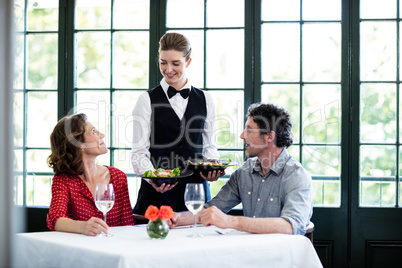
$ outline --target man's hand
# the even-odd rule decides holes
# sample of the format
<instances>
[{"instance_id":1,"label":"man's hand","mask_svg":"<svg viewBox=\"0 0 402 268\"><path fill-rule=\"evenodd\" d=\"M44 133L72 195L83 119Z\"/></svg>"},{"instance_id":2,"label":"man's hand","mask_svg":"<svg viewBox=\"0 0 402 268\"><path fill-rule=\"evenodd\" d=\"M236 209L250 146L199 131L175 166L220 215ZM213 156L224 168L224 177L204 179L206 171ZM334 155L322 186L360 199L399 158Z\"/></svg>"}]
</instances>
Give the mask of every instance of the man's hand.
<instances>
[{"instance_id":1,"label":"man's hand","mask_svg":"<svg viewBox=\"0 0 402 268\"><path fill-rule=\"evenodd\" d=\"M208 176L204 176L201 171L200 174L200 176L205 180L212 182L218 180L218 178L224 176L225 174L225 170L213 170L215 171L210 171L208 172Z\"/></svg>"},{"instance_id":2,"label":"man's hand","mask_svg":"<svg viewBox=\"0 0 402 268\"><path fill-rule=\"evenodd\" d=\"M199 214L199 219L201 223L205 226L208 226L213 225L219 228L225 229L226 228L232 228L230 225L230 220L232 216L226 214L221 211L221 210L214 206L210 207L202 210Z\"/></svg>"},{"instance_id":3,"label":"man's hand","mask_svg":"<svg viewBox=\"0 0 402 268\"><path fill-rule=\"evenodd\" d=\"M174 185L162 183L159 187L156 185L152 179L150 179L149 182L157 192L163 193L168 191L175 187L178 183L177 181Z\"/></svg>"},{"instance_id":4,"label":"man's hand","mask_svg":"<svg viewBox=\"0 0 402 268\"><path fill-rule=\"evenodd\" d=\"M194 223L194 216L191 212L187 211L183 211L183 212L174 213L174 215L170 220L169 218L168 223L171 230L177 226L190 225Z\"/></svg>"}]
</instances>

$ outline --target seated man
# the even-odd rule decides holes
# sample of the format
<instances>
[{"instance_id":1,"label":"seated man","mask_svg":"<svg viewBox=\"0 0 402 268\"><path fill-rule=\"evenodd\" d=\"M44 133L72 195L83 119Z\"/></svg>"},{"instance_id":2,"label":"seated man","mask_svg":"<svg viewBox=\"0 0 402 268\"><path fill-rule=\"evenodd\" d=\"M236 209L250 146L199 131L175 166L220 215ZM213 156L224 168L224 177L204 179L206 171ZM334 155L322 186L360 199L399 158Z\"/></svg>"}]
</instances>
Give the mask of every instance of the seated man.
<instances>
[{"instance_id":1,"label":"seated man","mask_svg":"<svg viewBox=\"0 0 402 268\"><path fill-rule=\"evenodd\" d=\"M230 178L215 197L204 205L204 209L198 214L198 221L205 226L215 225L220 228L231 228L252 233L273 233L296 234L304 235L312 214L312 181L311 177L298 161L294 160L288 153L286 149L292 144L291 131L292 126L288 112L271 104L263 104L259 103L250 105L248 110L246 126L240 137L244 141L248 158L236 171L231 174ZM170 223L172 228L178 225L187 225L192 223L194 219L192 214L188 212L180 212L175 214ZM230 210L242 201L244 216L233 216L225 214Z\"/></svg>"}]
</instances>

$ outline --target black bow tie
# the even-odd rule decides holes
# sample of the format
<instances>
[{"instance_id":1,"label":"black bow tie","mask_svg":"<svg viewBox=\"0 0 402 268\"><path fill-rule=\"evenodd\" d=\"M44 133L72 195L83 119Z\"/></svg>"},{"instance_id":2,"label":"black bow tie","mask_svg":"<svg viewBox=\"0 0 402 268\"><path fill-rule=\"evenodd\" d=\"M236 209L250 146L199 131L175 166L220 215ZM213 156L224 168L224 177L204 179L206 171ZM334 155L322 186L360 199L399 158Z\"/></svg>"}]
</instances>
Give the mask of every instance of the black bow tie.
<instances>
[{"instance_id":1,"label":"black bow tie","mask_svg":"<svg viewBox=\"0 0 402 268\"><path fill-rule=\"evenodd\" d=\"M170 86L169 85L168 91L167 91L169 99L173 97L175 94L180 93L183 98L185 99L189 96L190 90L188 88L184 89L183 89L179 91L174 88Z\"/></svg>"}]
</instances>

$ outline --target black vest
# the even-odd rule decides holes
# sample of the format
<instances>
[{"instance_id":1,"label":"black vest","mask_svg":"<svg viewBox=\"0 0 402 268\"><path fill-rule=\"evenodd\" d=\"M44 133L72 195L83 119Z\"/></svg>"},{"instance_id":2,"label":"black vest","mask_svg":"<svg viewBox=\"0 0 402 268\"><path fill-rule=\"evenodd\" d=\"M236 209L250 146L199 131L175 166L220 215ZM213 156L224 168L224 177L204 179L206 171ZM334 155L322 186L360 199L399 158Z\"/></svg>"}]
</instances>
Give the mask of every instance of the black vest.
<instances>
[{"instance_id":1,"label":"black vest","mask_svg":"<svg viewBox=\"0 0 402 268\"><path fill-rule=\"evenodd\" d=\"M202 91L193 87L190 92L187 108L181 121L171 106L164 91L161 86L157 87L148 91L150 97L152 113L151 118L151 130L150 145L151 161L155 168L173 168L178 167L183 168L185 162L189 159L193 160L202 158L203 144L202 132L203 132L207 112L205 95ZM172 207L175 212L183 211L187 210L184 203L184 195L185 185L190 182L203 183L207 202L210 198L209 184L197 174L193 174L191 177L178 180L178 184L171 190L162 194L157 192L148 182L142 180L138 196L137 202L134 208L134 213L143 215L150 204L159 207L162 205L168 205Z\"/></svg>"}]
</instances>

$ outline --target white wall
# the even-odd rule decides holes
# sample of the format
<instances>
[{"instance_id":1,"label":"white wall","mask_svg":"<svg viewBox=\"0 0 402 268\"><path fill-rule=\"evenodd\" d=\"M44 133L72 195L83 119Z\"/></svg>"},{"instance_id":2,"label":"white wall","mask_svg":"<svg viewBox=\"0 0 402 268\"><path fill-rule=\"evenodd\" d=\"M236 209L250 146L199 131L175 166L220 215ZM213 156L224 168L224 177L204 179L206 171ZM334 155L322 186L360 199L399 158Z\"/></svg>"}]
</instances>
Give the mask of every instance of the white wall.
<instances>
[{"instance_id":1,"label":"white wall","mask_svg":"<svg viewBox=\"0 0 402 268\"><path fill-rule=\"evenodd\" d=\"M13 238L15 232L19 231L17 226L21 226L22 222L17 219L13 204L13 176L12 165L13 161L12 144L13 139L12 136L13 123L12 118L12 106L13 108L12 95L13 55L12 51L13 43L13 29L12 25L13 9L13 0L0 0L0 267L13 267L12 256L14 251Z\"/></svg>"}]
</instances>

